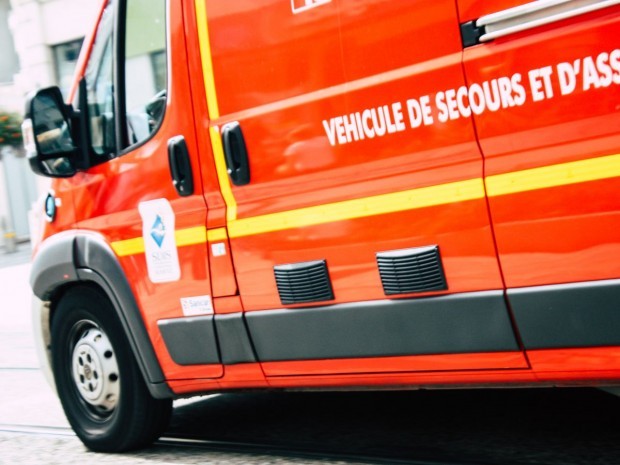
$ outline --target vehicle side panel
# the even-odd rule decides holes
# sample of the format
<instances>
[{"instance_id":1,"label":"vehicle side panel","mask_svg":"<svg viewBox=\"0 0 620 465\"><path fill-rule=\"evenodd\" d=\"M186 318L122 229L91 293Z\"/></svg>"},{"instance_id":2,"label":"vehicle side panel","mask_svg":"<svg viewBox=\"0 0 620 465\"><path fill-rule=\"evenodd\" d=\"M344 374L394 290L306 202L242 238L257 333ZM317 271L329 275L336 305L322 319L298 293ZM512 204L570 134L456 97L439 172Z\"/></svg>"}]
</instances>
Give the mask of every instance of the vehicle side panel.
<instances>
[{"instance_id":1,"label":"vehicle side panel","mask_svg":"<svg viewBox=\"0 0 620 465\"><path fill-rule=\"evenodd\" d=\"M620 187L620 117L617 109L620 93L620 19L618 6L533 29L465 50L466 73L470 83L479 83L520 73L527 96L523 105L475 115L477 131L485 159L486 184L502 270L508 288L619 278L620 261L609 258L620 257L620 201L616 193Z\"/></svg>"},{"instance_id":2,"label":"vehicle side panel","mask_svg":"<svg viewBox=\"0 0 620 465\"><path fill-rule=\"evenodd\" d=\"M325 260L334 297L311 305L325 305L386 299L378 270L377 253L438 245L446 275L447 290L438 293L461 293L503 288L495 251L482 180L482 162L471 121L430 124L438 115L431 112L428 102L440 88L463 85L461 45L455 5L451 1L403 3L336 1L293 15L287 2L236 2L234 7L217 0L206 0L206 14L219 113L211 124L220 127L235 120L240 123L249 154L250 184L231 187L236 212L227 221L240 295L246 312L274 311L285 306L276 286L274 266ZM339 127L344 118L360 118L374 111L374 128L362 134L359 126L345 134ZM518 351L505 304L502 309L502 330L511 335L511 350ZM430 292L397 295L404 298L438 294ZM262 336L250 325L250 334L255 341ZM450 322L445 322L444 333L450 339ZM351 313L351 331L355 331L355 312ZM480 327L481 333L495 329ZM373 23L370 35L366 25Z\"/></svg>"}]
</instances>

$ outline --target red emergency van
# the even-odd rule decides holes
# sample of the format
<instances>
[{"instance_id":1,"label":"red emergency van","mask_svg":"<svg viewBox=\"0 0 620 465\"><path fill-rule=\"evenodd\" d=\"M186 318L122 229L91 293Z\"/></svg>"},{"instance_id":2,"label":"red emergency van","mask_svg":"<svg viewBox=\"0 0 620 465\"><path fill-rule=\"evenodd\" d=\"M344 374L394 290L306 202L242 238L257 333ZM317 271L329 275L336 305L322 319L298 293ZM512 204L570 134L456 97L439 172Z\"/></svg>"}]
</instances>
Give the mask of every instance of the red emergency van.
<instances>
[{"instance_id":1,"label":"red emergency van","mask_svg":"<svg viewBox=\"0 0 620 465\"><path fill-rule=\"evenodd\" d=\"M24 129L31 165L36 173L55 178L44 207L45 224L36 246L31 282L36 298L37 340L69 420L81 440L93 450L115 451L141 447L160 435L167 423L173 398L209 392L249 389L344 389L497 386L620 386L620 8L618 0L236 0L106 0L82 54L69 104L64 103L58 88L42 89L30 100Z\"/></svg>"}]
</instances>

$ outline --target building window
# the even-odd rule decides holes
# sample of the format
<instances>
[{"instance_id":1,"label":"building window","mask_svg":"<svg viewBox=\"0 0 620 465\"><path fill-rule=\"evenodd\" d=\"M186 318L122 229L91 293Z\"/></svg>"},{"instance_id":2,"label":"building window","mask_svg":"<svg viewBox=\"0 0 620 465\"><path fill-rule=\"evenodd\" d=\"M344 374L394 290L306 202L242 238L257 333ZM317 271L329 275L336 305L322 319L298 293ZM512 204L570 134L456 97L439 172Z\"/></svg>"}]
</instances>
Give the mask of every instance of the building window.
<instances>
[{"instance_id":1,"label":"building window","mask_svg":"<svg viewBox=\"0 0 620 465\"><path fill-rule=\"evenodd\" d=\"M83 39L76 40L52 46L57 82L62 91L64 96L66 97L71 87L73 77L83 40Z\"/></svg>"},{"instance_id":2,"label":"building window","mask_svg":"<svg viewBox=\"0 0 620 465\"><path fill-rule=\"evenodd\" d=\"M166 54L164 50L160 50L151 53L151 63L153 76L155 84L155 88L159 90L166 90L166 78L167 80L166 71Z\"/></svg>"}]
</instances>

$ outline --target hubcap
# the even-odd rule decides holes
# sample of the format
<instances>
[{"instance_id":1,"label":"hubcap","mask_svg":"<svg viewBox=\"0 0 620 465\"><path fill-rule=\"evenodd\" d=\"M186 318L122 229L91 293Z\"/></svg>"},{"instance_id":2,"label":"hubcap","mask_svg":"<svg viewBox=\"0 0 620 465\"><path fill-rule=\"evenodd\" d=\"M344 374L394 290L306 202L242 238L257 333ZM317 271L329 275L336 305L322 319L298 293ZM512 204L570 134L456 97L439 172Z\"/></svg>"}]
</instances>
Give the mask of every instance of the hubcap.
<instances>
[{"instance_id":1,"label":"hubcap","mask_svg":"<svg viewBox=\"0 0 620 465\"><path fill-rule=\"evenodd\" d=\"M99 328L91 323L84 328L78 338L72 354L72 371L75 384L82 399L102 413L111 412L116 407L119 397L120 387L119 370L115 352L106 334Z\"/></svg>"}]
</instances>

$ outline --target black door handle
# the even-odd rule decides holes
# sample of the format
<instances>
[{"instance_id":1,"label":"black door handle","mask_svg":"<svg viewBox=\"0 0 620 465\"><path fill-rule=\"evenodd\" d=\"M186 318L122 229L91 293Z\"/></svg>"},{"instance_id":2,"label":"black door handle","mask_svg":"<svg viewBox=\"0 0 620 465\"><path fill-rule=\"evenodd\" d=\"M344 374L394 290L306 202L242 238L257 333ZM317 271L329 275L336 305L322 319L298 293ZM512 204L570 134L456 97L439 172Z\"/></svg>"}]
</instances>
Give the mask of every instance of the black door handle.
<instances>
[{"instance_id":1,"label":"black door handle","mask_svg":"<svg viewBox=\"0 0 620 465\"><path fill-rule=\"evenodd\" d=\"M170 170L173 184L180 196L188 196L193 194L194 190L193 177L188 149L185 140L183 136L176 136L168 140L168 150Z\"/></svg>"},{"instance_id":2,"label":"black door handle","mask_svg":"<svg viewBox=\"0 0 620 465\"><path fill-rule=\"evenodd\" d=\"M229 176L233 184L237 186L247 185L250 181L250 172L247 149L239 122L232 122L224 126L222 130L222 142Z\"/></svg>"}]
</instances>

